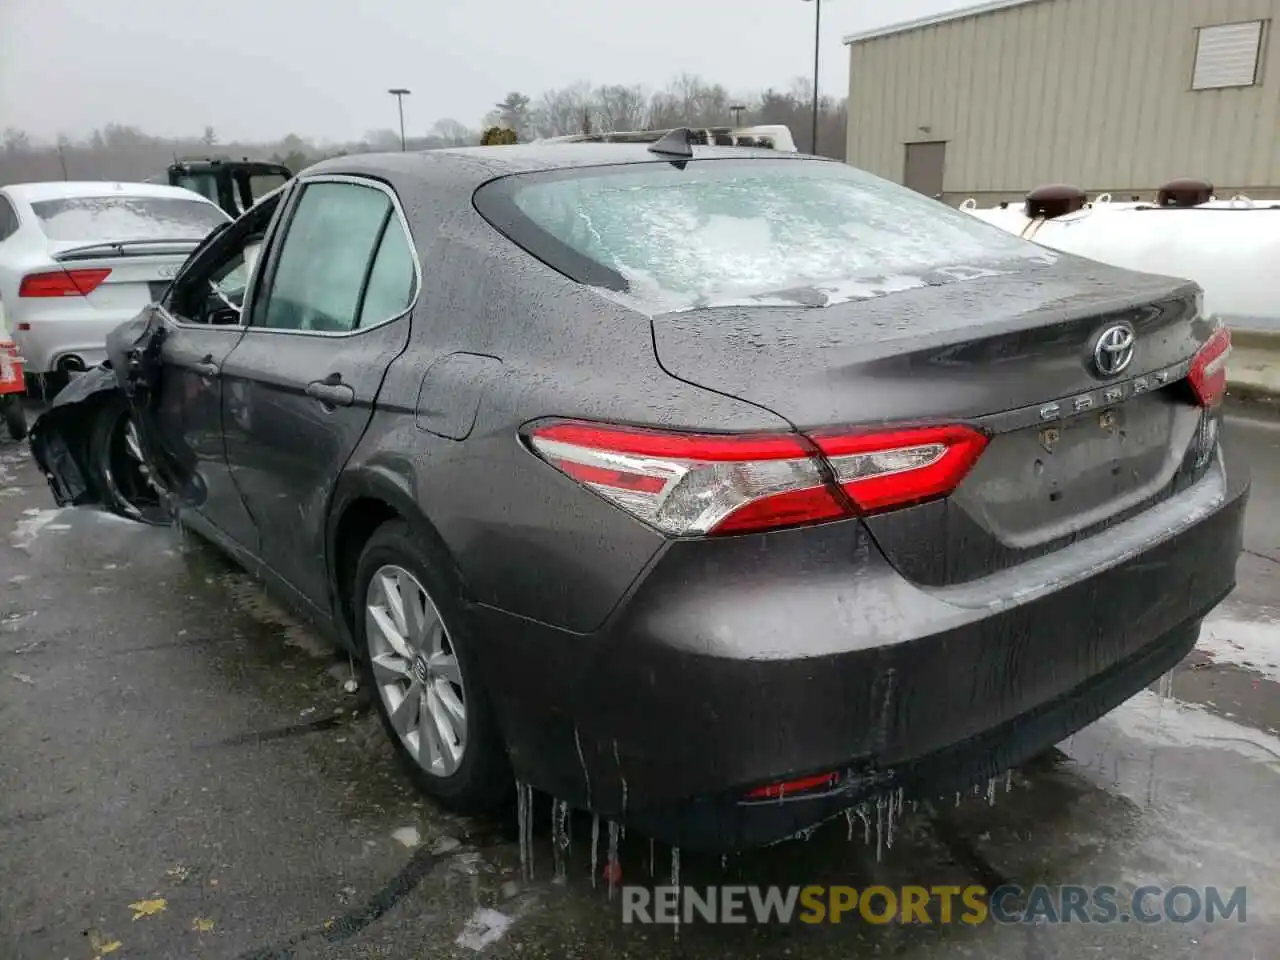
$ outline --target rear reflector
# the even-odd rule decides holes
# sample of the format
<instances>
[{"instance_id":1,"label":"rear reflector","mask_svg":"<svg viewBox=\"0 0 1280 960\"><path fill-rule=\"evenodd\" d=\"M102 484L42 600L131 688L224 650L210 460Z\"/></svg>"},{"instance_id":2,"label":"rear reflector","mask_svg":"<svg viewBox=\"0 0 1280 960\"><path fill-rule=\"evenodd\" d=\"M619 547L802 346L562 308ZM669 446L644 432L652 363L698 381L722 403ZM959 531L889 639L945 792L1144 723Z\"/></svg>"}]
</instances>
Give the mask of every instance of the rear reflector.
<instances>
[{"instance_id":1,"label":"rear reflector","mask_svg":"<svg viewBox=\"0 0 1280 960\"><path fill-rule=\"evenodd\" d=\"M526 434L530 446L543 460L628 513L668 535L684 537L737 534L811 524L907 505L951 493L986 445L984 435L964 426L932 427L866 434L814 436L813 440L797 434L734 435L688 434L574 421L555 421L533 426ZM840 486L828 482L833 473Z\"/></svg>"},{"instance_id":2,"label":"rear reflector","mask_svg":"<svg viewBox=\"0 0 1280 960\"><path fill-rule=\"evenodd\" d=\"M747 799L777 799L813 791L829 789L839 782L841 776L837 773L827 773L796 779L755 788L747 793Z\"/></svg>"},{"instance_id":3,"label":"rear reflector","mask_svg":"<svg viewBox=\"0 0 1280 960\"><path fill-rule=\"evenodd\" d=\"M112 271L108 269L83 269L81 270L59 270L27 275L22 279L19 290L19 296L26 298L44 298L78 296L86 296L99 286Z\"/></svg>"},{"instance_id":4,"label":"rear reflector","mask_svg":"<svg viewBox=\"0 0 1280 960\"><path fill-rule=\"evenodd\" d=\"M1224 400L1227 389L1227 365L1231 350L1231 338L1229 330L1224 326L1214 332L1198 351L1191 362L1188 378L1198 402L1205 407L1215 406Z\"/></svg>"}]
</instances>

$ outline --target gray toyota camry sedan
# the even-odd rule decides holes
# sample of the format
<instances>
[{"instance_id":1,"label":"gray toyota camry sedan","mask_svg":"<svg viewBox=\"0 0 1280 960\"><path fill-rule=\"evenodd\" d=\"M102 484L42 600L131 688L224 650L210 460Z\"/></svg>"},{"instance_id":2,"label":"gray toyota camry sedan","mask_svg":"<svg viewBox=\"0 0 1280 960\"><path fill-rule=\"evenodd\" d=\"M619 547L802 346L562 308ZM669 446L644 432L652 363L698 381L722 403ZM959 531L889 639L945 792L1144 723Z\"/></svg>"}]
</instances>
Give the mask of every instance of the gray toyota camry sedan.
<instances>
[{"instance_id":1,"label":"gray toyota camry sedan","mask_svg":"<svg viewBox=\"0 0 1280 960\"><path fill-rule=\"evenodd\" d=\"M338 158L316 165L203 242L160 301L111 335L108 365L77 379L35 427L32 446L60 504L102 502L139 519L166 520L173 510L357 656L389 736L422 789L453 809L477 811L506 801L516 781L685 847L727 851L775 841L869 799L928 797L987 782L1110 710L1177 663L1194 645L1201 620L1233 587L1248 481L1244 466L1220 440L1229 338L1188 281L1128 272L1038 247L845 164L759 149L698 146L681 130L650 143L546 144Z\"/></svg>"}]
</instances>

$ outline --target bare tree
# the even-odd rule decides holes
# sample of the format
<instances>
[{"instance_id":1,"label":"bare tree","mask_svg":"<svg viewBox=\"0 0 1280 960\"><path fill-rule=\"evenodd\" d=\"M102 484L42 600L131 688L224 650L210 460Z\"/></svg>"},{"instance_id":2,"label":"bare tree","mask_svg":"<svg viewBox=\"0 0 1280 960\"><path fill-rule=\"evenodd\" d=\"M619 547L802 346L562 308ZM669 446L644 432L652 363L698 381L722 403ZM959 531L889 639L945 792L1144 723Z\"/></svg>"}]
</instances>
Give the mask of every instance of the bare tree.
<instances>
[{"instance_id":1,"label":"bare tree","mask_svg":"<svg viewBox=\"0 0 1280 960\"><path fill-rule=\"evenodd\" d=\"M595 106L590 85L582 81L561 89L545 91L537 108L532 114L532 126L537 135L543 137L561 136L582 132L584 116L590 118L595 111Z\"/></svg>"},{"instance_id":2,"label":"bare tree","mask_svg":"<svg viewBox=\"0 0 1280 960\"><path fill-rule=\"evenodd\" d=\"M217 145L219 140L215 130L212 126L206 126L200 140L203 145L210 148Z\"/></svg>"},{"instance_id":3,"label":"bare tree","mask_svg":"<svg viewBox=\"0 0 1280 960\"><path fill-rule=\"evenodd\" d=\"M435 138L444 141L443 145L460 146L476 142L479 134L453 118L442 118L434 123L430 132L430 138Z\"/></svg>"},{"instance_id":4,"label":"bare tree","mask_svg":"<svg viewBox=\"0 0 1280 960\"><path fill-rule=\"evenodd\" d=\"M9 127L3 131L3 143L5 152L11 154L28 152L31 148L31 142L27 133L17 128Z\"/></svg>"},{"instance_id":5,"label":"bare tree","mask_svg":"<svg viewBox=\"0 0 1280 960\"><path fill-rule=\"evenodd\" d=\"M642 86L607 85L599 88L595 91L594 97L599 128L604 132L634 130L644 129L648 121L649 96Z\"/></svg>"}]
</instances>

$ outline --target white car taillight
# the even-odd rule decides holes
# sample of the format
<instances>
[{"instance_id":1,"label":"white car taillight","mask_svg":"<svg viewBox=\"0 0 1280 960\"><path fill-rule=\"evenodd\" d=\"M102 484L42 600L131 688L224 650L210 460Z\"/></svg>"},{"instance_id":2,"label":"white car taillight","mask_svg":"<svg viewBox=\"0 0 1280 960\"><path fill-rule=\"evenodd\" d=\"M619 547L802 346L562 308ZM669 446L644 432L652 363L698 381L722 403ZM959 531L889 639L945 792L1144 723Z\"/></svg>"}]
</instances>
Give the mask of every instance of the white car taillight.
<instances>
[{"instance_id":1,"label":"white car taillight","mask_svg":"<svg viewBox=\"0 0 1280 960\"><path fill-rule=\"evenodd\" d=\"M906 505L949 493L959 483L985 445L985 436L966 427L952 426L870 434L826 435L810 439L798 434L734 435L688 434L574 421L556 421L533 426L526 434L531 448L545 461L630 514L669 535L685 537L734 534L810 524ZM827 483L822 454L839 481L839 489Z\"/></svg>"}]
</instances>

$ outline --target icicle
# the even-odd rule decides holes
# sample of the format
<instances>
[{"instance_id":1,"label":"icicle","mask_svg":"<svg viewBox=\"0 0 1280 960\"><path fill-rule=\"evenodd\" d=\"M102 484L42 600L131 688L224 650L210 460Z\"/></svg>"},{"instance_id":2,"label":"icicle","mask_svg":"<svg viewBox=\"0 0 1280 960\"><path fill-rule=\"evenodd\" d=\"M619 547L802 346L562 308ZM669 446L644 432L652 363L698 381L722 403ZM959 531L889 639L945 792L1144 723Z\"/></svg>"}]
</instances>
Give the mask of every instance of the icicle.
<instances>
[{"instance_id":1,"label":"icicle","mask_svg":"<svg viewBox=\"0 0 1280 960\"><path fill-rule=\"evenodd\" d=\"M988 781L986 793L986 798L988 802L989 806L994 806L996 797L996 777L991 777Z\"/></svg>"},{"instance_id":2,"label":"icicle","mask_svg":"<svg viewBox=\"0 0 1280 960\"><path fill-rule=\"evenodd\" d=\"M525 793L524 810L524 827L522 831L525 841L525 861L526 865L525 880L532 880L534 876L533 820L534 809L533 790L531 785L525 784L524 789Z\"/></svg>"},{"instance_id":3,"label":"icicle","mask_svg":"<svg viewBox=\"0 0 1280 960\"><path fill-rule=\"evenodd\" d=\"M591 783L587 768L585 757L580 738L580 734L578 729L575 725L574 733L575 737L575 743L584 777L584 781L586 793L586 805L587 809L591 809Z\"/></svg>"},{"instance_id":4,"label":"icicle","mask_svg":"<svg viewBox=\"0 0 1280 960\"><path fill-rule=\"evenodd\" d=\"M869 812L865 803L861 803L856 807L856 811L864 826L864 844L870 846L870 836L871 828L869 816Z\"/></svg>"},{"instance_id":5,"label":"icicle","mask_svg":"<svg viewBox=\"0 0 1280 960\"><path fill-rule=\"evenodd\" d=\"M559 801L553 798L551 806L553 866L553 882L559 882L563 866L562 857L562 849L559 842Z\"/></svg>"},{"instance_id":6,"label":"icicle","mask_svg":"<svg viewBox=\"0 0 1280 960\"><path fill-rule=\"evenodd\" d=\"M727 854L722 854L721 861L721 865L722 871L727 870L727 866L728 858Z\"/></svg>"},{"instance_id":7,"label":"icicle","mask_svg":"<svg viewBox=\"0 0 1280 960\"><path fill-rule=\"evenodd\" d=\"M847 840L852 843L854 832L854 818L855 816L853 808L846 808L844 813L847 823Z\"/></svg>"},{"instance_id":8,"label":"icicle","mask_svg":"<svg viewBox=\"0 0 1280 960\"><path fill-rule=\"evenodd\" d=\"M681 892L680 888L680 851L678 846L673 846L671 864L671 886L676 890L676 921L674 929L674 940L679 941Z\"/></svg>"},{"instance_id":9,"label":"icicle","mask_svg":"<svg viewBox=\"0 0 1280 960\"><path fill-rule=\"evenodd\" d=\"M522 877L528 879L529 873L527 853L527 830L528 826L526 806L527 802L525 786L522 782L517 781L516 787L517 793L517 808L519 851Z\"/></svg>"},{"instance_id":10,"label":"icicle","mask_svg":"<svg viewBox=\"0 0 1280 960\"><path fill-rule=\"evenodd\" d=\"M1007 793L1011 792L1013 785L1013 769L1011 768L1006 771L1005 780L1005 792Z\"/></svg>"},{"instance_id":11,"label":"icicle","mask_svg":"<svg viewBox=\"0 0 1280 960\"><path fill-rule=\"evenodd\" d=\"M892 849L894 835L897 817L900 815L900 795L901 791L889 794L888 809L888 815L886 845L886 849Z\"/></svg>"},{"instance_id":12,"label":"icicle","mask_svg":"<svg viewBox=\"0 0 1280 960\"><path fill-rule=\"evenodd\" d=\"M599 838L599 830L600 824L598 815L593 814L592 833L590 864L592 888L595 888L597 884L598 852Z\"/></svg>"},{"instance_id":13,"label":"icicle","mask_svg":"<svg viewBox=\"0 0 1280 960\"><path fill-rule=\"evenodd\" d=\"M553 847L555 858L555 869L553 882L561 884L567 882L567 856L570 845L570 840L568 832L569 818L568 801L553 801L552 809L553 831Z\"/></svg>"},{"instance_id":14,"label":"icicle","mask_svg":"<svg viewBox=\"0 0 1280 960\"><path fill-rule=\"evenodd\" d=\"M617 822L611 820L608 824L608 835L607 874L609 899L613 900L614 890L618 883L620 870L618 847L619 837L619 826Z\"/></svg>"},{"instance_id":15,"label":"icicle","mask_svg":"<svg viewBox=\"0 0 1280 960\"><path fill-rule=\"evenodd\" d=\"M883 844L884 822L884 799L883 795L878 795L876 799L876 860L878 864L882 860Z\"/></svg>"},{"instance_id":16,"label":"icicle","mask_svg":"<svg viewBox=\"0 0 1280 960\"><path fill-rule=\"evenodd\" d=\"M627 811L628 795L628 787L626 779L622 774L621 762L617 740L613 740L613 752L616 766L621 784L621 810L624 817Z\"/></svg>"},{"instance_id":17,"label":"icicle","mask_svg":"<svg viewBox=\"0 0 1280 960\"><path fill-rule=\"evenodd\" d=\"M913 813L917 812L918 804L917 800L913 799L911 802L911 809Z\"/></svg>"},{"instance_id":18,"label":"icicle","mask_svg":"<svg viewBox=\"0 0 1280 960\"><path fill-rule=\"evenodd\" d=\"M955 807L958 808L961 802L961 794L958 790L955 794Z\"/></svg>"}]
</instances>

